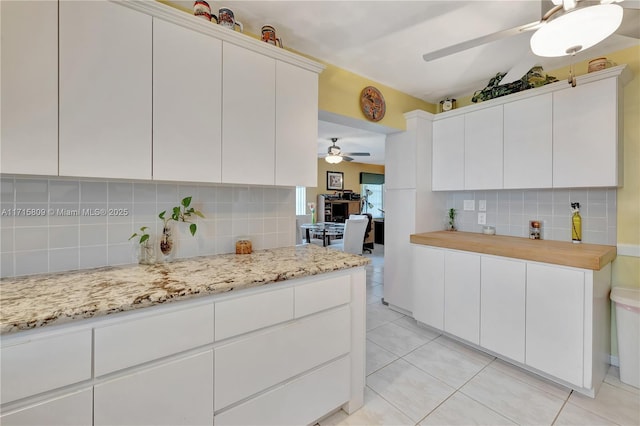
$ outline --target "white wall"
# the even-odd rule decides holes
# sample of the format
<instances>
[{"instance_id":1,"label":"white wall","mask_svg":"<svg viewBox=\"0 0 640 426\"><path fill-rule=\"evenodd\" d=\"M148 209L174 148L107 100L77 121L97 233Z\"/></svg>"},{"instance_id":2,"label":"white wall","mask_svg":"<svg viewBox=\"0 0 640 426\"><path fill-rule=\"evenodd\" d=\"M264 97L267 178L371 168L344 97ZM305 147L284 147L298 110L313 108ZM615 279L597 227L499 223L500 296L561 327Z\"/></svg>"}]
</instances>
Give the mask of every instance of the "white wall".
<instances>
[{"instance_id":1,"label":"white wall","mask_svg":"<svg viewBox=\"0 0 640 426\"><path fill-rule=\"evenodd\" d=\"M496 226L496 234L523 237L528 237L528 225L530 220L542 221L543 239L566 241L571 241L571 202L579 202L581 206L580 213L582 218L583 242L597 244L616 245L617 224L616 219L616 188L593 188L587 189L502 190L498 191L471 191L447 193L447 209L454 207L458 212L457 226L460 231L481 232L483 225L477 225L478 200L487 200L487 225ZM463 200L475 200L475 212L463 211ZM443 212L443 230L445 222L446 212Z\"/></svg>"},{"instance_id":2,"label":"white wall","mask_svg":"<svg viewBox=\"0 0 640 426\"><path fill-rule=\"evenodd\" d=\"M183 197L193 196L192 206L203 212L206 218L197 220L198 230L195 237L191 236L185 226L180 229L177 247L177 258L235 252L235 239L240 236L250 236L254 250L295 245L295 188L137 182L118 180L84 180L57 178L32 178L4 175L0 181L1 194L0 205L0 277L4 277L136 263L135 243L127 239L142 226L149 226L152 239L160 233L162 221L156 217L160 211L177 206ZM94 216L82 215L83 209L126 209L129 213L119 216L102 215ZM46 211L42 216L12 215L12 209L31 209L35 212ZM59 213L60 209L79 212L77 216L64 216Z\"/></svg>"}]
</instances>

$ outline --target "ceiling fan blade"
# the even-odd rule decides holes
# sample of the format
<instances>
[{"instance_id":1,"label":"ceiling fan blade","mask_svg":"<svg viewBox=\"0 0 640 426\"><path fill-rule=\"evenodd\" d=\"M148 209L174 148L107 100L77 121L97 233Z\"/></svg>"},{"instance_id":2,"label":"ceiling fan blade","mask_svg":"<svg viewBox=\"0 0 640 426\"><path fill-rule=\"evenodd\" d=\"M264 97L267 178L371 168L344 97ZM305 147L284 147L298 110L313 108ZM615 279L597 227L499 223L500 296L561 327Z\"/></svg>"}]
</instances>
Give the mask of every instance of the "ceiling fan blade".
<instances>
[{"instance_id":1,"label":"ceiling fan blade","mask_svg":"<svg viewBox=\"0 0 640 426\"><path fill-rule=\"evenodd\" d=\"M466 50L473 48L498 40L527 31L531 31L537 29L542 23L542 21L538 21L493 33L444 48L423 55L423 59L428 62Z\"/></svg>"},{"instance_id":2,"label":"ceiling fan blade","mask_svg":"<svg viewBox=\"0 0 640 426\"><path fill-rule=\"evenodd\" d=\"M538 62L538 57L532 53L530 49L527 49L527 52L521 58L508 72L505 76L500 82L501 85L510 83L520 79Z\"/></svg>"},{"instance_id":3,"label":"ceiling fan blade","mask_svg":"<svg viewBox=\"0 0 640 426\"><path fill-rule=\"evenodd\" d=\"M354 160L354 159L348 156L344 156L344 155L342 156L343 160L344 160L348 162L350 162Z\"/></svg>"},{"instance_id":4,"label":"ceiling fan blade","mask_svg":"<svg viewBox=\"0 0 640 426\"><path fill-rule=\"evenodd\" d=\"M370 153L366 152L351 152L349 153L343 153L343 155L354 156L370 156Z\"/></svg>"},{"instance_id":5,"label":"ceiling fan blade","mask_svg":"<svg viewBox=\"0 0 640 426\"><path fill-rule=\"evenodd\" d=\"M640 39L640 9L636 8L625 8L622 22L619 28L616 30L615 34L621 35L633 38ZM623 8L626 2L622 2Z\"/></svg>"}]
</instances>

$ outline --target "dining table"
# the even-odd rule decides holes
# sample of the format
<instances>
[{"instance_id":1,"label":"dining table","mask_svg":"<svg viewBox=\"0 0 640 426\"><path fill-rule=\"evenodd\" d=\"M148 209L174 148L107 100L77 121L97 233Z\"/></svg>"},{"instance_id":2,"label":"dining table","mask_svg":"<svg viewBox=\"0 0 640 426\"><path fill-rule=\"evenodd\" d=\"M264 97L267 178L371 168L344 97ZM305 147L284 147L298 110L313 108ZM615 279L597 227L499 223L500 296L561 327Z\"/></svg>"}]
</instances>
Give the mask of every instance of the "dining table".
<instances>
[{"instance_id":1,"label":"dining table","mask_svg":"<svg viewBox=\"0 0 640 426\"><path fill-rule=\"evenodd\" d=\"M332 238L343 238L345 224L337 222L318 222L316 223L309 223L301 224L300 227L305 230L306 243L311 243L312 237L321 238L323 242L323 246L329 245Z\"/></svg>"}]
</instances>

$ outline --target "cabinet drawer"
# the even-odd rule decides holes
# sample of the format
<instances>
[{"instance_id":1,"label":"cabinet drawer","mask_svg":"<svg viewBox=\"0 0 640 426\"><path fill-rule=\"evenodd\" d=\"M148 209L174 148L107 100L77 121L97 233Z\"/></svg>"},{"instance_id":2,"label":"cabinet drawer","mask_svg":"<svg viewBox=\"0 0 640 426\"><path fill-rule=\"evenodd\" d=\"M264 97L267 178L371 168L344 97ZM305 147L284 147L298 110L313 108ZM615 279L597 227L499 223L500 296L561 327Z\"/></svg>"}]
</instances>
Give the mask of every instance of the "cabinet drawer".
<instances>
[{"instance_id":1,"label":"cabinet drawer","mask_svg":"<svg viewBox=\"0 0 640 426\"><path fill-rule=\"evenodd\" d=\"M33 405L19 410L12 413L0 416L0 423L4 426L39 425L73 426L82 425L88 425L92 424L93 389L89 388L71 394L56 398L43 402L39 402Z\"/></svg>"},{"instance_id":2,"label":"cabinet drawer","mask_svg":"<svg viewBox=\"0 0 640 426\"><path fill-rule=\"evenodd\" d=\"M348 401L349 397L350 358L347 356L282 386L274 389L214 417L215 426L238 425L299 425L308 424Z\"/></svg>"},{"instance_id":3,"label":"cabinet drawer","mask_svg":"<svg viewBox=\"0 0 640 426\"><path fill-rule=\"evenodd\" d=\"M43 392L86 380L91 378L91 330L83 330L60 335L37 337L30 340L22 341L15 344L3 340L0 351L1 369L1 400L2 404Z\"/></svg>"},{"instance_id":4,"label":"cabinet drawer","mask_svg":"<svg viewBox=\"0 0 640 426\"><path fill-rule=\"evenodd\" d=\"M213 418L213 350L200 353L130 374L96 385L94 392L94 426L179 425L212 425Z\"/></svg>"},{"instance_id":5,"label":"cabinet drawer","mask_svg":"<svg viewBox=\"0 0 640 426\"><path fill-rule=\"evenodd\" d=\"M217 341L293 319L293 288L284 288L286 289L275 290L216 303L215 314L215 340Z\"/></svg>"},{"instance_id":6,"label":"cabinet drawer","mask_svg":"<svg viewBox=\"0 0 640 426\"><path fill-rule=\"evenodd\" d=\"M95 375L99 376L112 372L213 342L213 333L214 309L213 304L205 305L136 319L95 329Z\"/></svg>"},{"instance_id":7,"label":"cabinet drawer","mask_svg":"<svg viewBox=\"0 0 640 426\"><path fill-rule=\"evenodd\" d=\"M319 280L305 285L301 285L295 288L295 317L297 318L347 303L350 301L351 281L350 276L341 276L328 279Z\"/></svg>"},{"instance_id":8,"label":"cabinet drawer","mask_svg":"<svg viewBox=\"0 0 640 426\"><path fill-rule=\"evenodd\" d=\"M216 410L222 409L230 404L250 396L349 352L350 348L350 309L348 305L333 310L306 318L279 328L252 335L243 340L233 342L215 349L215 393L214 406Z\"/></svg>"}]
</instances>

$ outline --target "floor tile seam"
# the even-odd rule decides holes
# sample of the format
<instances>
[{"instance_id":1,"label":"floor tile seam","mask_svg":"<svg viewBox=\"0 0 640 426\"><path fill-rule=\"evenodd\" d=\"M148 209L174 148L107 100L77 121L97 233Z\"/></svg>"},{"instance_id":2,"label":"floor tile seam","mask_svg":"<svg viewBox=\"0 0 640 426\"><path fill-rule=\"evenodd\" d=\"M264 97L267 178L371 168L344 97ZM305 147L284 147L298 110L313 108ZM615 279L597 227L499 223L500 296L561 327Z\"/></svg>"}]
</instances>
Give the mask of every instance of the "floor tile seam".
<instances>
[{"instance_id":1,"label":"floor tile seam","mask_svg":"<svg viewBox=\"0 0 640 426\"><path fill-rule=\"evenodd\" d=\"M603 382L619 390L621 390L632 395L636 397L640 400L640 389L633 391L635 390L628 389L626 388L613 383L607 382L605 377L605 381L604 379ZM624 382L619 381L621 382L620 383L624 384ZM630 386L632 385L627 385L625 384L626 386Z\"/></svg>"},{"instance_id":2,"label":"floor tile seam","mask_svg":"<svg viewBox=\"0 0 640 426\"><path fill-rule=\"evenodd\" d=\"M553 426L557 421L564 409L567 405L569 403L569 399L573 393L575 391L571 390L554 418L551 424Z\"/></svg>"},{"instance_id":3,"label":"floor tile seam","mask_svg":"<svg viewBox=\"0 0 640 426\"><path fill-rule=\"evenodd\" d=\"M366 329L366 333L367 333L381 327L390 323L392 322L390 321L386 321L370 329Z\"/></svg>"},{"instance_id":4,"label":"floor tile seam","mask_svg":"<svg viewBox=\"0 0 640 426\"><path fill-rule=\"evenodd\" d=\"M456 392L461 388L457 388L448 383L441 379L433 375L419 366L413 363L409 360L405 358L405 357L414 352L419 348L416 348L416 349L407 354L403 356L400 356L399 359L401 359L406 362L413 367L417 368L417 369L426 374L430 377L436 380L442 384L454 390L453 394L454 393Z\"/></svg>"},{"instance_id":5,"label":"floor tile seam","mask_svg":"<svg viewBox=\"0 0 640 426\"><path fill-rule=\"evenodd\" d=\"M383 395L376 391L368 385L366 385L367 388L378 396L384 401L390 405L408 419L415 424L417 424L410 416L399 407L395 404L384 397Z\"/></svg>"},{"instance_id":6,"label":"floor tile seam","mask_svg":"<svg viewBox=\"0 0 640 426\"><path fill-rule=\"evenodd\" d=\"M433 342L452 350L460 354L469 357L471 356L467 353L454 347L439 342L436 337ZM468 348L476 352L480 352L486 356L492 358L485 366L485 367L490 364L494 362L497 358L497 357L482 351L471 346L468 346ZM458 344L465 345L461 343L454 340L451 340ZM443 334L437 337L448 337Z\"/></svg>"},{"instance_id":7,"label":"floor tile seam","mask_svg":"<svg viewBox=\"0 0 640 426\"><path fill-rule=\"evenodd\" d=\"M418 425L424 421L439 408L444 404L457 393L459 392L456 390L435 407L428 413L415 424Z\"/></svg>"},{"instance_id":8,"label":"floor tile seam","mask_svg":"<svg viewBox=\"0 0 640 426\"><path fill-rule=\"evenodd\" d=\"M480 401L479 401L469 394L465 393L461 388L456 392L458 392L467 397L471 399L475 402L490 410L495 413L516 425L522 425L518 421L512 418L508 415L507 414L497 410L497 409L491 407Z\"/></svg>"},{"instance_id":9,"label":"floor tile seam","mask_svg":"<svg viewBox=\"0 0 640 426\"><path fill-rule=\"evenodd\" d=\"M501 369L495 367L491 367L491 369L504 374L526 385L534 388L539 391L544 393L552 397L560 400L565 399L565 397L561 397L547 390L542 388L540 385L531 383L516 376L508 372ZM520 369L523 373L528 374L535 375L534 379L535 378L539 380L545 379L543 377L522 368L509 363L499 358L495 357L493 361L486 366L489 367L496 361L500 360L508 364L512 367ZM573 392L573 390L567 388L569 392L566 398L568 398ZM550 382L549 385L552 386L556 385L561 386L561 385Z\"/></svg>"},{"instance_id":10,"label":"floor tile seam","mask_svg":"<svg viewBox=\"0 0 640 426\"><path fill-rule=\"evenodd\" d=\"M406 330L410 331L416 334L420 335L420 337L424 337L412 329L403 325L400 323L397 322L399 321L405 317L409 317L408 316L404 316L402 317L397 319L393 321L392 322ZM429 341L425 343L425 344L433 341L442 335L440 334L435 337L429 339Z\"/></svg>"},{"instance_id":11,"label":"floor tile seam","mask_svg":"<svg viewBox=\"0 0 640 426\"><path fill-rule=\"evenodd\" d=\"M607 416L600 412L597 412L594 410L567 400L567 404L581 409L586 411L609 422L610 422L611 425L615 425L618 426L623 424L619 423L611 419ZM563 408L564 410L564 405Z\"/></svg>"}]
</instances>

